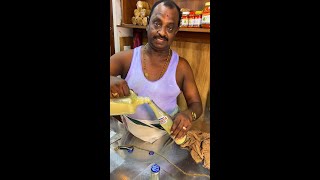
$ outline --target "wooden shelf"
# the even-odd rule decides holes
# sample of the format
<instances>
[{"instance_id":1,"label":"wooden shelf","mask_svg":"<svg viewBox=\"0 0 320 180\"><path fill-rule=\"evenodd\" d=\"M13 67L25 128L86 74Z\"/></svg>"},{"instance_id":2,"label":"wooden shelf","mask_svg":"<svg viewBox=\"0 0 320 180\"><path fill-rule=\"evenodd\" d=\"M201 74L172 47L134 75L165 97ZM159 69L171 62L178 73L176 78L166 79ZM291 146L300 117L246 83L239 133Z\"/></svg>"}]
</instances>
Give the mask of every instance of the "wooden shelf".
<instances>
[{"instance_id":1,"label":"wooden shelf","mask_svg":"<svg viewBox=\"0 0 320 180\"><path fill-rule=\"evenodd\" d=\"M210 29L200 28L180 28L179 31L190 32L195 32L210 33ZM117 27L129 28L140 29L146 29L146 26L142 26L131 24L120 24L122 25L117 25Z\"/></svg>"}]
</instances>

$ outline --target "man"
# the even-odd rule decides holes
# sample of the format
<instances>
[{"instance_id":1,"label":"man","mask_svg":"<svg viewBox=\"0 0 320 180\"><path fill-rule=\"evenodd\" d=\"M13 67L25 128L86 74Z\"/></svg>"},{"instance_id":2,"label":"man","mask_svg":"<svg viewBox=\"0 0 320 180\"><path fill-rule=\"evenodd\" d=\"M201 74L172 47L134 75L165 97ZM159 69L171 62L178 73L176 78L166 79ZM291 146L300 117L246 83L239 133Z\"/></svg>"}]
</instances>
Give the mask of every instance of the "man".
<instances>
[{"instance_id":1,"label":"man","mask_svg":"<svg viewBox=\"0 0 320 180\"><path fill-rule=\"evenodd\" d=\"M173 1L167 0L160 0L155 3L151 10L146 29L147 33L148 41L146 45L138 47L132 50L124 51L114 54L110 59L110 98L117 98L129 95L129 89L131 89L140 96L149 97L163 110L173 118L174 122L171 129L173 138L182 138L192 126L192 121L196 120L202 113L202 105L199 93L194 78L192 70L187 60L179 56L176 52L171 50L170 47L179 28L181 15L180 9ZM135 136L143 140L152 143L167 133L161 127L151 108L146 104L138 107L136 114L123 116L122 119L130 132ZM177 97L182 91L186 100L188 108L184 111L180 112L177 104ZM120 74L121 78L116 77Z\"/></svg>"}]
</instances>

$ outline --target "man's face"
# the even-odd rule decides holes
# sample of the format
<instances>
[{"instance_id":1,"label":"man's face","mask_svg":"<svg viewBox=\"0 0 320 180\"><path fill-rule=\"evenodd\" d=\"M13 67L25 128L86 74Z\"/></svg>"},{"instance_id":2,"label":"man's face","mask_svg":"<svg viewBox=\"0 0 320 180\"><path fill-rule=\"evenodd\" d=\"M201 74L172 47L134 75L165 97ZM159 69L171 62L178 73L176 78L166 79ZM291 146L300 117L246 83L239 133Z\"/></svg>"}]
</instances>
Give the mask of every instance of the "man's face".
<instances>
[{"instance_id":1,"label":"man's face","mask_svg":"<svg viewBox=\"0 0 320 180\"><path fill-rule=\"evenodd\" d=\"M160 50L163 49L168 49L172 43L175 36L179 29L178 24L179 15L177 10L178 9L174 8L171 9L163 5L163 3L160 3L160 4L156 6L150 18L149 25L148 23L147 30L148 42L155 48Z\"/></svg>"}]
</instances>

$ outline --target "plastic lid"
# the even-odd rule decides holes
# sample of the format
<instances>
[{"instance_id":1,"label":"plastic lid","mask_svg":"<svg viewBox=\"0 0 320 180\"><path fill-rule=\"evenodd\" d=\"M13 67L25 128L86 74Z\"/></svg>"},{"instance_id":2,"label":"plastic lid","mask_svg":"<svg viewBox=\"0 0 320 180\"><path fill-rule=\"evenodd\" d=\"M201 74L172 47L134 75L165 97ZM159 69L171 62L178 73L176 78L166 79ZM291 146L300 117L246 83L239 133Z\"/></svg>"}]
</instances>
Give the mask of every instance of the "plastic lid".
<instances>
[{"instance_id":1,"label":"plastic lid","mask_svg":"<svg viewBox=\"0 0 320 180\"><path fill-rule=\"evenodd\" d=\"M205 5L206 6L210 6L210 2L206 2Z\"/></svg>"},{"instance_id":2,"label":"plastic lid","mask_svg":"<svg viewBox=\"0 0 320 180\"><path fill-rule=\"evenodd\" d=\"M187 15L191 12L182 12L182 15Z\"/></svg>"},{"instance_id":3,"label":"plastic lid","mask_svg":"<svg viewBox=\"0 0 320 180\"><path fill-rule=\"evenodd\" d=\"M190 11L190 15L194 15L196 13L194 11Z\"/></svg>"},{"instance_id":4,"label":"plastic lid","mask_svg":"<svg viewBox=\"0 0 320 180\"><path fill-rule=\"evenodd\" d=\"M160 166L156 164L154 164L153 166L152 164L151 171L154 173L156 173L160 171Z\"/></svg>"},{"instance_id":5,"label":"plastic lid","mask_svg":"<svg viewBox=\"0 0 320 180\"><path fill-rule=\"evenodd\" d=\"M197 11L194 13L198 15L202 14L202 11Z\"/></svg>"}]
</instances>

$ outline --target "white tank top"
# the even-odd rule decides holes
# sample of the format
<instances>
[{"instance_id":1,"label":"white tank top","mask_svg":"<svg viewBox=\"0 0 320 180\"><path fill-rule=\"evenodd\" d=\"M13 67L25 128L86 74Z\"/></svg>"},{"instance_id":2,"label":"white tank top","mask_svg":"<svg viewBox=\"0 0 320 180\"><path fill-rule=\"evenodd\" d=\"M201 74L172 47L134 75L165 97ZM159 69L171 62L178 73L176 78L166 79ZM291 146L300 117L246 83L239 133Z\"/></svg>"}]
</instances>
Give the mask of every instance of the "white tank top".
<instances>
[{"instance_id":1,"label":"white tank top","mask_svg":"<svg viewBox=\"0 0 320 180\"><path fill-rule=\"evenodd\" d=\"M166 71L162 77L158 80L154 81L150 81L144 77L141 61L141 49L143 46L135 47L132 59L130 68L125 79L127 81L129 88L138 94L138 96L148 97L152 100L163 110L167 113L170 114L178 107L177 102L177 98L181 91L177 84L176 77L176 71L179 59L178 54L174 51L172 51L172 56L170 62ZM154 114L150 107L146 104L145 104L138 107L136 113L128 116L138 120L140 119L147 120L155 120L157 119Z\"/></svg>"}]
</instances>

